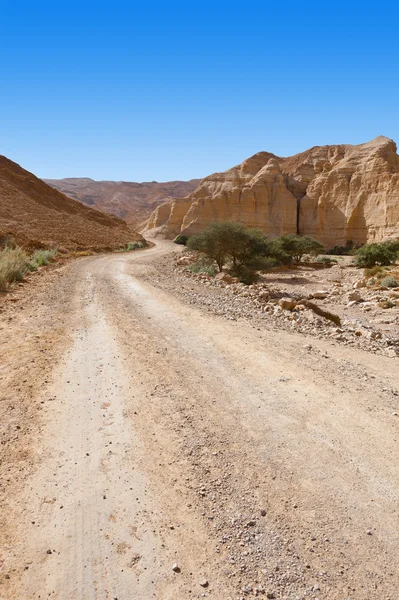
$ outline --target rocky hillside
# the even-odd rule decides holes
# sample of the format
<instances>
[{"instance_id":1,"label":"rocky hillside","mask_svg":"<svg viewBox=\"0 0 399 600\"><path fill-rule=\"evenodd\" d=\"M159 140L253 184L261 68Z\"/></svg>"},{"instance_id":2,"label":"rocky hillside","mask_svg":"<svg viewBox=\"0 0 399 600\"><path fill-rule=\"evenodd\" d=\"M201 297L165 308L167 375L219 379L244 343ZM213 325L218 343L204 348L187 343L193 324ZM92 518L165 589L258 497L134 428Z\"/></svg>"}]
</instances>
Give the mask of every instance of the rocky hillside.
<instances>
[{"instance_id":1,"label":"rocky hillside","mask_svg":"<svg viewBox=\"0 0 399 600\"><path fill-rule=\"evenodd\" d=\"M246 160L241 164L223 173L216 173L204 179L196 190L184 198L163 204L154 211L147 224L148 229L155 229L170 238L181 232L190 235L200 231L210 222L218 220L231 220L243 222L250 226L260 227L266 234L277 235L289 233L299 233L313 236L329 247L351 240L356 243L379 241L388 237L399 237L399 159L395 142L381 135L370 142L359 145L340 145L315 147L289 158L281 158L266 152L261 152Z\"/></svg>"},{"instance_id":2,"label":"rocky hillside","mask_svg":"<svg viewBox=\"0 0 399 600\"><path fill-rule=\"evenodd\" d=\"M105 249L117 247L122 244L142 237L128 228L125 222L115 217L99 212L65 196L48 185L4 156L0 156L0 238L12 236L26 244L76 249L83 248Z\"/></svg>"},{"instance_id":3,"label":"rocky hillside","mask_svg":"<svg viewBox=\"0 0 399 600\"><path fill-rule=\"evenodd\" d=\"M95 181L89 178L67 178L65 179L44 179L48 184L70 197L97 209L117 216L132 224L137 225L145 221L157 206L167 201L186 196L196 189L200 182L199 179L187 181L175 181L160 183L155 181L141 183L105 181Z\"/></svg>"}]
</instances>

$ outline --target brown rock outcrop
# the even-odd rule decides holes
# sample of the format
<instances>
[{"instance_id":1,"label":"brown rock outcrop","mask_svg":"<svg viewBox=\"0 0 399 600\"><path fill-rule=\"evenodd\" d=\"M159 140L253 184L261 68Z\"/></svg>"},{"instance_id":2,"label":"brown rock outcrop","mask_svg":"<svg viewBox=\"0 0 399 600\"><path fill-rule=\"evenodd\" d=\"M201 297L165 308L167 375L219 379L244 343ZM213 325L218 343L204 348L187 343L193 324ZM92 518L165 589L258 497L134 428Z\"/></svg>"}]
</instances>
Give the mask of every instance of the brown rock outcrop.
<instances>
[{"instance_id":1,"label":"brown rock outcrop","mask_svg":"<svg viewBox=\"0 0 399 600\"><path fill-rule=\"evenodd\" d=\"M69 249L111 249L128 242L142 239L140 235L130 229L124 221L115 217L90 208L65 196L48 185L4 156L0 156L0 238L14 237L20 243L26 246L39 246L62 247Z\"/></svg>"},{"instance_id":2,"label":"brown rock outcrop","mask_svg":"<svg viewBox=\"0 0 399 600\"><path fill-rule=\"evenodd\" d=\"M264 152L259 153L235 167L223 173L218 173L204 179L196 190L184 198L159 206L150 217L147 225L149 229L157 228L169 238L181 232L189 235L199 232L211 222L219 220L233 220L261 228L266 234L275 235L297 232L315 237L329 247L351 240L355 243L363 243L367 241L379 241L388 237L399 237L399 158L396 152L396 144L390 139L380 136L370 142L356 146L340 145L316 147L286 159Z\"/></svg>"}]
</instances>

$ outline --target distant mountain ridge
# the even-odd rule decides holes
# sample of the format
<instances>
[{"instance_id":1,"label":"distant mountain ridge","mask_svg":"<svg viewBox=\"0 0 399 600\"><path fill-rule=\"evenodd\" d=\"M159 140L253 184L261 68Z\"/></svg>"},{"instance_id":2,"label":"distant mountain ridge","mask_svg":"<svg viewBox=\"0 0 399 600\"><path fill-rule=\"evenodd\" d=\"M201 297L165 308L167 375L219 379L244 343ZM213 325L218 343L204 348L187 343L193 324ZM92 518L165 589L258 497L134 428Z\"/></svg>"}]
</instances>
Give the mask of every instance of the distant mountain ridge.
<instances>
[{"instance_id":1,"label":"distant mountain ridge","mask_svg":"<svg viewBox=\"0 0 399 600\"><path fill-rule=\"evenodd\" d=\"M97 209L117 216L136 226L146 220L155 208L164 202L185 196L195 190L201 180L158 182L154 181L138 183L121 181L98 181L88 178L66 178L62 179L44 179L45 182L66 195L87 205Z\"/></svg>"},{"instance_id":2,"label":"distant mountain ridge","mask_svg":"<svg viewBox=\"0 0 399 600\"><path fill-rule=\"evenodd\" d=\"M99 250L115 248L122 244L142 238L130 228L123 220L88 207L66 196L4 156L0 156L0 238L15 237L26 245L61 247L72 249L94 248Z\"/></svg>"}]
</instances>

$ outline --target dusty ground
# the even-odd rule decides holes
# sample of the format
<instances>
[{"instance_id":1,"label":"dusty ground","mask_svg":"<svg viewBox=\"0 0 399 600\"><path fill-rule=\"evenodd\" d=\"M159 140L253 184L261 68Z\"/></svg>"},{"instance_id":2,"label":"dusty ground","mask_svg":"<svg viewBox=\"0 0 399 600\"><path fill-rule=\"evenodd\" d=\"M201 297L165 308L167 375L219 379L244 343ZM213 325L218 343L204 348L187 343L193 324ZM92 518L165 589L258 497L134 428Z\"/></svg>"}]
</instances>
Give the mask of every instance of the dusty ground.
<instances>
[{"instance_id":1,"label":"dusty ground","mask_svg":"<svg viewBox=\"0 0 399 600\"><path fill-rule=\"evenodd\" d=\"M269 327L268 322L235 315L235 320L208 312L209 305L192 304L177 288L179 277L166 289L160 289L159 263L172 247L165 242L140 253L85 258L36 277L32 285L18 288L2 305L0 316L1 551L0 599L106 600L211 598L221 600L260 596L279 599L398 599L399 396L397 359L333 341Z\"/></svg>"},{"instance_id":2,"label":"dusty ground","mask_svg":"<svg viewBox=\"0 0 399 600\"><path fill-rule=\"evenodd\" d=\"M283 268L262 274L259 282L250 286L236 282L225 273L211 277L205 273L194 273L190 270L191 264L197 260L198 255L185 251L182 256L167 255L157 262L147 279L152 283L181 297L184 302L200 306L213 313L234 320L244 318L263 328L293 331L321 339L326 338L343 345L350 345L395 358L399 356L399 288L388 288L381 286L379 279L364 277L364 270L353 267L353 257L338 257L339 263L328 268L321 268L315 264L301 264L297 267ZM339 318L341 322L337 324L321 316L302 304L302 300L308 300L321 309ZM385 273L399 281L399 266L384 268ZM288 300L296 307L292 310L283 309L280 305L283 300Z\"/></svg>"}]
</instances>

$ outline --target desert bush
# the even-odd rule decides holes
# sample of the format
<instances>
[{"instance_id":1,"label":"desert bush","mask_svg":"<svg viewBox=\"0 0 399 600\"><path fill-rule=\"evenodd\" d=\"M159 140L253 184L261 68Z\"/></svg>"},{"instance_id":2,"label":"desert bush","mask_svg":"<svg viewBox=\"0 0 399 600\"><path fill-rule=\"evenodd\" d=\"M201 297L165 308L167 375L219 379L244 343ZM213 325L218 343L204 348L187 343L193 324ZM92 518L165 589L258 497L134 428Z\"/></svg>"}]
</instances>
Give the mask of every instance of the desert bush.
<instances>
[{"instance_id":1,"label":"desert bush","mask_svg":"<svg viewBox=\"0 0 399 600\"><path fill-rule=\"evenodd\" d=\"M204 257L202 257L194 263L189 266L189 270L194 273L205 273L212 277L216 276L216 268L214 262Z\"/></svg>"},{"instance_id":2,"label":"desert bush","mask_svg":"<svg viewBox=\"0 0 399 600\"><path fill-rule=\"evenodd\" d=\"M373 244L368 244L360 248L356 251L356 259L355 264L359 267L370 268L376 265L383 266L389 265L395 262L397 254L387 243L371 243Z\"/></svg>"},{"instance_id":3,"label":"desert bush","mask_svg":"<svg viewBox=\"0 0 399 600\"><path fill-rule=\"evenodd\" d=\"M29 269L29 257L21 247L13 248L5 247L0 253L0 291L6 291L10 283L17 281L21 281L26 273Z\"/></svg>"},{"instance_id":4,"label":"desert bush","mask_svg":"<svg viewBox=\"0 0 399 600\"><path fill-rule=\"evenodd\" d=\"M285 253L291 256L295 263L299 263L304 255L316 256L324 251L324 248L322 244L316 240L308 236L303 236L290 234L288 235L280 236L274 240L274 244L278 247Z\"/></svg>"},{"instance_id":5,"label":"desert bush","mask_svg":"<svg viewBox=\"0 0 399 600\"><path fill-rule=\"evenodd\" d=\"M227 265L229 273L244 282L253 281L256 277L256 271L266 269L286 261L290 262L291 258L273 243L275 241L268 240L260 230L247 227L241 223L229 222L219 222L209 225L201 234L188 238L187 247L198 252L212 262L216 263L220 272Z\"/></svg>"},{"instance_id":6,"label":"desert bush","mask_svg":"<svg viewBox=\"0 0 399 600\"><path fill-rule=\"evenodd\" d=\"M365 277L370 278L375 278L380 279L386 275L388 270L381 266L377 265L374 266L370 268L366 268L364 272Z\"/></svg>"},{"instance_id":7,"label":"desert bush","mask_svg":"<svg viewBox=\"0 0 399 600\"><path fill-rule=\"evenodd\" d=\"M125 245L127 246L122 247L121 250L122 252L127 251L133 251L135 250L144 248L146 246L141 242L129 242Z\"/></svg>"},{"instance_id":8,"label":"desert bush","mask_svg":"<svg viewBox=\"0 0 399 600\"><path fill-rule=\"evenodd\" d=\"M344 246L341 246L337 245L330 249L326 251L327 256L328 255L334 255L341 256L352 255L354 254L356 250L355 250L353 241L349 240L348 240Z\"/></svg>"},{"instance_id":9,"label":"desert bush","mask_svg":"<svg viewBox=\"0 0 399 600\"><path fill-rule=\"evenodd\" d=\"M336 259L332 259L328 256L318 256L316 259L317 262L327 265L337 264L337 260Z\"/></svg>"},{"instance_id":10,"label":"desert bush","mask_svg":"<svg viewBox=\"0 0 399 600\"><path fill-rule=\"evenodd\" d=\"M399 239L394 239L396 240L389 240L382 243L382 245L386 247L389 250L396 254L396 257L398 257L399 253Z\"/></svg>"},{"instance_id":11,"label":"desert bush","mask_svg":"<svg viewBox=\"0 0 399 600\"><path fill-rule=\"evenodd\" d=\"M57 249L51 250L38 250L34 252L29 261L29 270L35 270L42 266L48 265L57 255Z\"/></svg>"},{"instance_id":12,"label":"desert bush","mask_svg":"<svg viewBox=\"0 0 399 600\"><path fill-rule=\"evenodd\" d=\"M183 234L179 234L173 241L177 244L186 246L187 244L188 238L189 237Z\"/></svg>"},{"instance_id":13,"label":"desert bush","mask_svg":"<svg viewBox=\"0 0 399 600\"><path fill-rule=\"evenodd\" d=\"M391 276L387 276L382 279L381 278L380 284L385 287L392 288L398 287L399 286L399 282L397 281L395 277Z\"/></svg>"},{"instance_id":14,"label":"desert bush","mask_svg":"<svg viewBox=\"0 0 399 600\"><path fill-rule=\"evenodd\" d=\"M395 307L396 306L395 302L392 301L388 299L387 300L383 300L383 301L379 303L379 306L384 309L390 309Z\"/></svg>"}]
</instances>

